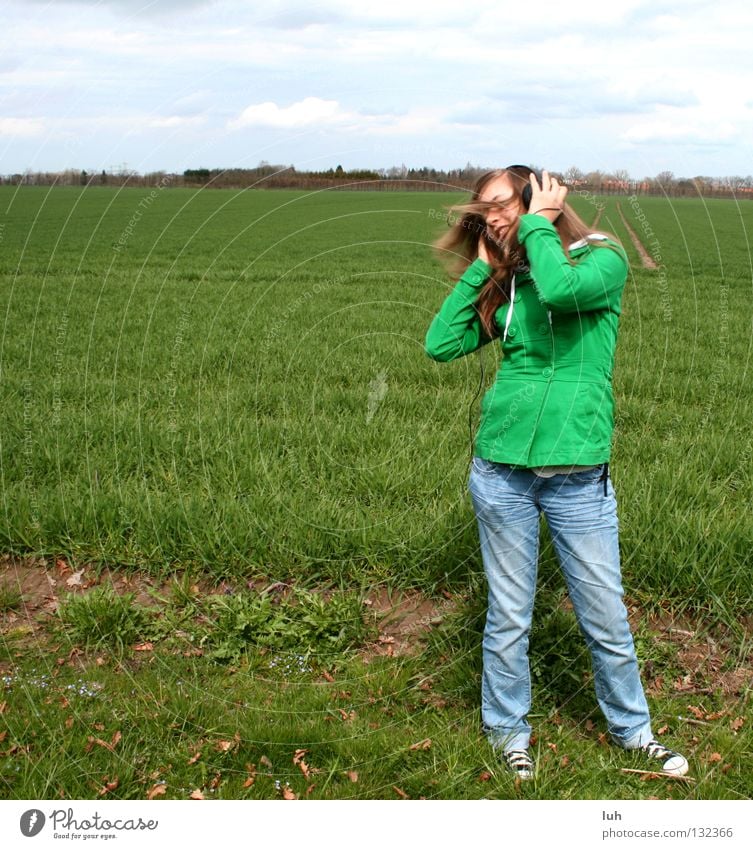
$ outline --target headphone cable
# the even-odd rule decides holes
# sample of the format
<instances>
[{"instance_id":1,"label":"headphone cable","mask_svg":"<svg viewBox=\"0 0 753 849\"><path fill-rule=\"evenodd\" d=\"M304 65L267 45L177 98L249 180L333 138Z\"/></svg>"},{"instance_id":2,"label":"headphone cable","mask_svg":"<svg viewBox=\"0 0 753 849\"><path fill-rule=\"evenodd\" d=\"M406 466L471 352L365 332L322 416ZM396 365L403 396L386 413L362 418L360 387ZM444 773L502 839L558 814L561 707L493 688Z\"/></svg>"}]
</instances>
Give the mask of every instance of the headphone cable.
<instances>
[{"instance_id":1,"label":"headphone cable","mask_svg":"<svg viewBox=\"0 0 753 849\"><path fill-rule=\"evenodd\" d=\"M481 350L478 353L480 372L479 383L473 398L470 403L468 413L469 437L469 457L467 471L465 478L467 482L474 454L473 414L474 405L480 394L484 383L484 367ZM465 494L465 484L462 492Z\"/></svg>"}]
</instances>

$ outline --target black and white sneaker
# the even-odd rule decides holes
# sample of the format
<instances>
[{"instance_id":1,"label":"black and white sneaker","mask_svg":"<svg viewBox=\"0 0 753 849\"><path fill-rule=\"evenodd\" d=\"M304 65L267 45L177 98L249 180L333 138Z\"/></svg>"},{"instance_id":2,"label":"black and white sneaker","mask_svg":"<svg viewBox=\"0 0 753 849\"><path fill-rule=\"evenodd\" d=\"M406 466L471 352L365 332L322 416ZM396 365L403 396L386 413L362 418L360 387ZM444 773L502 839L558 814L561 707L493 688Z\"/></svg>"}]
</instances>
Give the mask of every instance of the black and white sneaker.
<instances>
[{"instance_id":1,"label":"black and white sneaker","mask_svg":"<svg viewBox=\"0 0 753 849\"><path fill-rule=\"evenodd\" d=\"M534 778L534 763L527 750L511 750L503 753L503 759L510 771L519 779L524 780L528 780Z\"/></svg>"},{"instance_id":2,"label":"black and white sneaker","mask_svg":"<svg viewBox=\"0 0 753 849\"><path fill-rule=\"evenodd\" d=\"M670 775L682 776L688 772L689 765L687 759L682 755L669 749L655 740L651 740L645 746L641 747L643 752L647 754L650 759L657 760L661 763L661 771Z\"/></svg>"}]
</instances>

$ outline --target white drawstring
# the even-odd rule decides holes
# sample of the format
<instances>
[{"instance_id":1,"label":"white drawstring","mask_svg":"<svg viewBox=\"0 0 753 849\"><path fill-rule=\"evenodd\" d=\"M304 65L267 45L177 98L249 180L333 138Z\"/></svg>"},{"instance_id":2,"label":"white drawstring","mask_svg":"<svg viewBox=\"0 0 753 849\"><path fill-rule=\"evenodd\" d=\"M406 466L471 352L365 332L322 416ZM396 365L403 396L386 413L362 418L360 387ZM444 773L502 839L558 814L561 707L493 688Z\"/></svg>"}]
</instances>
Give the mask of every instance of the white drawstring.
<instances>
[{"instance_id":1,"label":"white drawstring","mask_svg":"<svg viewBox=\"0 0 753 849\"><path fill-rule=\"evenodd\" d=\"M514 305L516 282L516 277L514 273L511 282L511 288L509 308L506 318L502 342L505 342L507 337L514 310Z\"/></svg>"}]
</instances>

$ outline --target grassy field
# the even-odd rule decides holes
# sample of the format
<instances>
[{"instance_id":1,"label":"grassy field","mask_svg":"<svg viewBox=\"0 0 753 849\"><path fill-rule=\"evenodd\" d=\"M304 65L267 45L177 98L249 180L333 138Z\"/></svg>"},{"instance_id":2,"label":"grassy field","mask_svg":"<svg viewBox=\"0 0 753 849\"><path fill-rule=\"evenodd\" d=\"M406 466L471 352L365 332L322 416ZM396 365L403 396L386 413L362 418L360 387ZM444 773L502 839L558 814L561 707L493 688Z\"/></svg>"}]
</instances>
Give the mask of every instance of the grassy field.
<instances>
[{"instance_id":1,"label":"grassy field","mask_svg":"<svg viewBox=\"0 0 753 849\"><path fill-rule=\"evenodd\" d=\"M753 208L720 201L573 197L587 220L603 205L601 224L622 237L635 261L625 296L615 381L618 414L612 470L619 501L624 575L643 661L651 673L654 714L693 756L696 784L624 780L625 755L600 743L587 667L550 547L544 546L534 662L542 773L535 787L520 790L495 768L478 733L478 659L484 595L473 515L465 489L471 420L477 418L478 356L440 366L422 353L424 331L451 284L429 251L452 195L22 188L0 189L0 393L0 549L8 554L2 601L7 727L0 795L90 797L118 776L112 796L141 797L162 780L171 799L199 790L228 798L282 795L287 781L297 795L319 798L420 796L450 798L528 794L541 798L748 797L752 741L749 662L753 521L750 238ZM106 634L96 630L113 599L75 608L88 594L69 578L84 569L93 587L105 566L153 590L192 575L206 587L200 598L171 591L168 599L133 599ZM416 641L421 650L385 655L384 624L364 602L389 591L451 604ZM13 579L19 561L59 580L50 609L30 604ZM641 269L616 203L660 268ZM692 662L665 618L707 650L709 663ZM339 631L315 593L339 593ZM261 588L284 587L272 610L260 607ZM489 381L497 358L491 347L481 354ZM95 694L69 696L77 682Z\"/></svg>"}]
</instances>

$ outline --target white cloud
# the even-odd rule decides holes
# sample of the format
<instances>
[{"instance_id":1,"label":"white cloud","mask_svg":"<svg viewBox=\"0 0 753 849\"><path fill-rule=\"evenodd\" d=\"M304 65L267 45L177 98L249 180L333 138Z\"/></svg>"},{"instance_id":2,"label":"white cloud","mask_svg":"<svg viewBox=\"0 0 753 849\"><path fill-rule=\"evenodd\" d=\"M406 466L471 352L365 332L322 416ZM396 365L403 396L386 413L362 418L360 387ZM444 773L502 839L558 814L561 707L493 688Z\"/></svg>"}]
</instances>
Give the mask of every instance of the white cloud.
<instances>
[{"instance_id":1,"label":"white cloud","mask_svg":"<svg viewBox=\"0 0 753 849\"><path fill-rule=\"evenodd\" d=\"M40 136L45 130L45 125L44 121L40 119L14 118L0 118L0 136L23 138L30 138Z\"/></svg>"},{"instance_id":2,"label":"white cloud","mask_svg":"<svg viewBox=\"0 0 753 849\"><path fill-rule=\"evenodd\" d=\"M307 97L286 107L281 107L270 101L248 106L238 117L227 124L230 129L238 129L250 126L255 126L290 129L310 126L316 124L330 124L344 120L348 116L341 110L338 102L334 100L326 100L315 97Z\"/></svg>"},{"instance_id":3,"label":"white cloud","mask_svg":"<svg viewBox=\"0 0 753 849\"><path fill-rule=\"evenodd\" d=\"M228 129L239 129L245 127L263 127L289 130L319 127L336 128L339 132L360 133L370 136L390 135L395 136L412 136L447 131L458 124L450 117L451 113L448 107L439 108L418 106L411 109L400 111L380 112L372 110L368 112L349 111L341 107L339 101L327 100L316 97L309 97L283 108L272 101L249 106L235 119L228 122Z\"/></svg>"},{"instance_id":4,"label":"white cloud","mask_svg":"<svg viewBox=\"0 0 753 849\"><path fill-rule=\"evenodd\" d=\"M729 144L739 133L739 129L730 122L722 122L711 125L701 124L677 123L668 121L659 120L655 121L639 123L629 128L623 135L623 140L638 144L663 144L670 143L693 144Z\"/></svg>"},{"instance_id":5,"label":"white cloud","mask_svg":"<svg viewBox=\"0 0 753 849\"><path fill-rule=\"evenodd\" d=\"M450 167L487 154L549 162L553 166L607 167L604 160L614 158L614 167L680 171L689 156L696 174L745 170L749 158L753 119L747 100L753 84L749 39L753 10L740 0L584 0L575 7L552 0L528 0L524 13L510 14L510 4L480 0L471 12L454 0L390 0L354 6L350 0L267 0L262 5L233 0L6 0L2 24L13 53L0 61L0 115L0 133L4 138L4 169L20 170L32 156L40 168L76 156L82 167L107 154L110 145L129 159L167 168L200 158L230 164L254 158L300 163L299 133L308 133L307 156L347 167L404 163ZM47 140L37 151L34 140L42 134ZM359 150L349 159L342 151Z\"/></svg>"}]
</instances>

